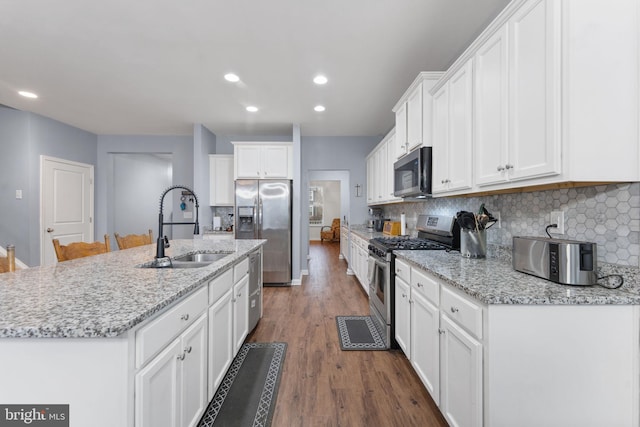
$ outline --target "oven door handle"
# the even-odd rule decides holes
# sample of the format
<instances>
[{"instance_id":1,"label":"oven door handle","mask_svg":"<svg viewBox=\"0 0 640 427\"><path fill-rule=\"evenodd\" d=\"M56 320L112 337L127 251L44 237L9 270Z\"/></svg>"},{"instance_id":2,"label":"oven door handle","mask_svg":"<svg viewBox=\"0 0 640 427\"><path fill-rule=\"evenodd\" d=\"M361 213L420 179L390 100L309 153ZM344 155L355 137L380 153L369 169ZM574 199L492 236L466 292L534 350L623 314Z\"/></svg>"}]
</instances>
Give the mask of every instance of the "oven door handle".
<instances>
[{"instance_id":1,"label":"oven door handle","mask_svg":"<svg viewBox=\"0 0 640 427\"><path fill-rule=\"evenodd\" d=\"M376 280L376 271L377 273L376 265L387 271L390 267L387 262L381 261L370 255L369 254L368 273L368 281L371 286Z\"/></svg>"}]
</instances>

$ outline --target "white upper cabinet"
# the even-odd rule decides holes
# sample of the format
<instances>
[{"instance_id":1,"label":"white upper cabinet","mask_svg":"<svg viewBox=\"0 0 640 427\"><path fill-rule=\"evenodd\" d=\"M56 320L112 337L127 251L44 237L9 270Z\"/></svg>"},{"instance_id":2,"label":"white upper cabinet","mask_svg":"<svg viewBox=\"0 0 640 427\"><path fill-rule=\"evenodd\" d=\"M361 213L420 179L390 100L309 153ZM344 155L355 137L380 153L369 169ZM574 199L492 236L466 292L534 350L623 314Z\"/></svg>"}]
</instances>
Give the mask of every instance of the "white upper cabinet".
<instances>
[{"instance_id":1,"label":"white upper cabinet","mask_svg":"<svg viewBox=\"0 0 640 427\"><path fill-rule=\"evenodd\" d=\"M367 157L367 205L375 205L399 201L403 199L393 196L393 164L395 160L395 138L396 134L393 128L371 152Z\"/></svg>"},{"instance_id":2,"label":"white upper cabinet","mask_svg":"<svg viewBox=\"0 0 640 427\"><path fill-rule=\"evenodd\" d=\"M402 102L395 111L395 135L396 133L395 142L395 157L396 159L401 157L408 153L407 132L407 102Z\"/></svg>"},{"instance_id":3,"label":"white upper cabinet","mask_svg":"<svg viewBox=\"0 0 640 427\"><path fill-rule=\"evenodd\" d=\"M291 143L277 143L233 142L234 146L235 168L235 179L292 179L293 173L293 152Z\"/></svg>"},{"instance_id":4,"label":"white upper cabinet","mask_svg":"<svg viewBox=\"0 0 640 427\"><path fill-rule=\"evenodd\" d=\"M559 88L560 75L559 40L556 34L560 2L551 0L529 0L512 17L508 23L510 44L509 55L509 154L504 166L507 177L512 180L560 174L561 170L561 141L558 134L559 108Z\"/></svg>"},{"instance_id":5,"label":"white upper cabinet","mask_svg":"<svg viewBox=\"0 0 640 427\"><path fill-rule=\"evenodd\" d=\"M417 77L393 109L396 115L395 148L395 160L410 152L416 148L422 146L431 146L432 97L429 91L441 77L443 73L435 72L422 72Z\"/></svg>"},{"instance_id":6,"label":"white upper cabinet","mask_svg":"<svg viewBox=\"0 0 640 427\"><path fill-rule=\"evenodd\" d=\"M507 115L508 111L507 92L508 77L507 62L507 30L506 25L490 38L475 54L474 114L474 143L476 148L474 157L476 183L480 185L506 181L505 166L508 162L508 148L507 144L508 120Z\"/></svg>"},{"instance_id":7,"label":"white upper cabinet","mask_svg":"<svg viewBox=\"0 0 640 427\"><path fill-rule=\"evenodd\" d=\"M210 206L234 206L234 155L209 155L210 175Z\"/></svg>"},{"instance_id":8,"label":"white upper cabinet","mask_svg":"<svg viewBox=\"0 0 640 427\"><path fill-rule=\"evenodd\" d=\"M640 48L640 17L636 0L618 0L604 7L596 2L573 0L513 0L458 59L433 88L433 119L434 173L433 194L447 195L570 182L640 181ZM472 171L471 181L462 176L453 177L449 171L453 164L447 154L463 148L470 117L473 164L464 170ZM460 85L454 94L454 78L473 62L472 109L470 114L453 104L453 99L462 100L467 89Z\"/></svg>"},{"instance_id":9,"label":"white upper cabinet","mask_svg":"<svg viewBox=\"0 0 640 427\"><path fill-rule=\"evenodd\" d=\"M406 103L407 107L407 137L408 151L410 151L417 147L421 146L423 143L422 124L423 120L423 102L422 83L420 83L409 96Z\"/></svg>"},{"instance_id":10,"label":"white upper cabinet","mask_svg":"<svg viewBox=\"0 0 640 427\"><path fill-rule=\"evenodd\" d=\"M473 73L472 62L470 59L466 64L447 80L433 96L433 153L432 190L433 194L441 194L458 193L462 190L467 190L471 188L472 180L472 105L472 77Z\"/></svg>"}]
</instances>

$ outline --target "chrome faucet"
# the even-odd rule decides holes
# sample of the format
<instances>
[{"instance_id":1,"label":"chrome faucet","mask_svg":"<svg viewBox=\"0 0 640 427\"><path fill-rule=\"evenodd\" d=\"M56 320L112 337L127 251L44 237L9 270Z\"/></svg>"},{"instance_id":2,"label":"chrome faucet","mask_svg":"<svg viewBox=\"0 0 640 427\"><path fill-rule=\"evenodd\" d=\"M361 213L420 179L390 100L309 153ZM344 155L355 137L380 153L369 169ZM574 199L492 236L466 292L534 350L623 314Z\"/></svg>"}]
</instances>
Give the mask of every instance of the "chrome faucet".
<instances>
[{"instance_id":1,"label":"chrome faucet","mask_svg":"<svg viewBox=\"0 0 640 427\"><path fill-rule=\"evenodd\" d=\"M160 198L159 209L159 216L158 220L159 228L157 242L156 254L154 264L159 267L167 267L171 265L170 259L165 254L164 250L170 246L168 238L163 235L163 225L194 224L194 235L200 234L199 233L198 210L199 206L198 198L193 190L185 186L179 185L175 185L167 188L162 194ZM163 200L167 193L178 188L189 191L195 200L195 209L196 211L195 222L164 222L163 217Z\"/></svg>"}]
</instances>

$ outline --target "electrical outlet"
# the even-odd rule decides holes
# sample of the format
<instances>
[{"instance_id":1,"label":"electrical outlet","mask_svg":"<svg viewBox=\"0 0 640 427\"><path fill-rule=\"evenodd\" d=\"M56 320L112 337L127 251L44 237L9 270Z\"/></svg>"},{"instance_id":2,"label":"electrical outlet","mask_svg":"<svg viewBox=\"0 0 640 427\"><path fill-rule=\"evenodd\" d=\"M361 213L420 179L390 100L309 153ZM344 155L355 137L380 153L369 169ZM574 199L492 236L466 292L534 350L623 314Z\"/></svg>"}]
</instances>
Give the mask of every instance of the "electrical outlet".
<instances>
[{"instance_id":1,"label":"electrical outlet","mask_svg":"<svg viewBox=\"0 0 640 427\"><path fill-rule=\"evenodd\" d=\"M550 224L557 224L557 228L550 228L549 231L550 233L559 234L565 234L564 225L564 211L552 211L550 215Z\"/></svg>"}]
</instances>

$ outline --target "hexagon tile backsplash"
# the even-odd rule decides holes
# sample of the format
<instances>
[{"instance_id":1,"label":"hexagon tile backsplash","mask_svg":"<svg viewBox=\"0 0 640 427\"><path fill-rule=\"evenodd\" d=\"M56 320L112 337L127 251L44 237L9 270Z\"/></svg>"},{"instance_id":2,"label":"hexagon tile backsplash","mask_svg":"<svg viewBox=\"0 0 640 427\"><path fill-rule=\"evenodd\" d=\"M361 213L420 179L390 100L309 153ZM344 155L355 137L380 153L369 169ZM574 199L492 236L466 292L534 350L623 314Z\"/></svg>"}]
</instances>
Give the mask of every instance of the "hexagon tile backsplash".
<instances>
[{"instance_id":1,"label":"hexagon tile backsplash","mask_svg":"<svg viewBox=\"0 0 640 427\"><path fill-rule=\"evenodd\" d=\"M546 236L545 228L550 222L550 211L564 211L565 227L565 235L553 235L559 238L594 242L598 243L598 260L607 263L636 267L640 266L640 183L635 182L586 187L475 197L436 198L418 202L409 202L382 206L386 219L399 220L402 213L406 214L408 231L415 235L415 223L419 214L428 213L446 215L453 215L462 210L477 212L482 202L491 213L500 213L501 219L500 228L496 225L487 230L488 243L503 246L512 246L512 236Z\"/></svg>"}]
</instances>

